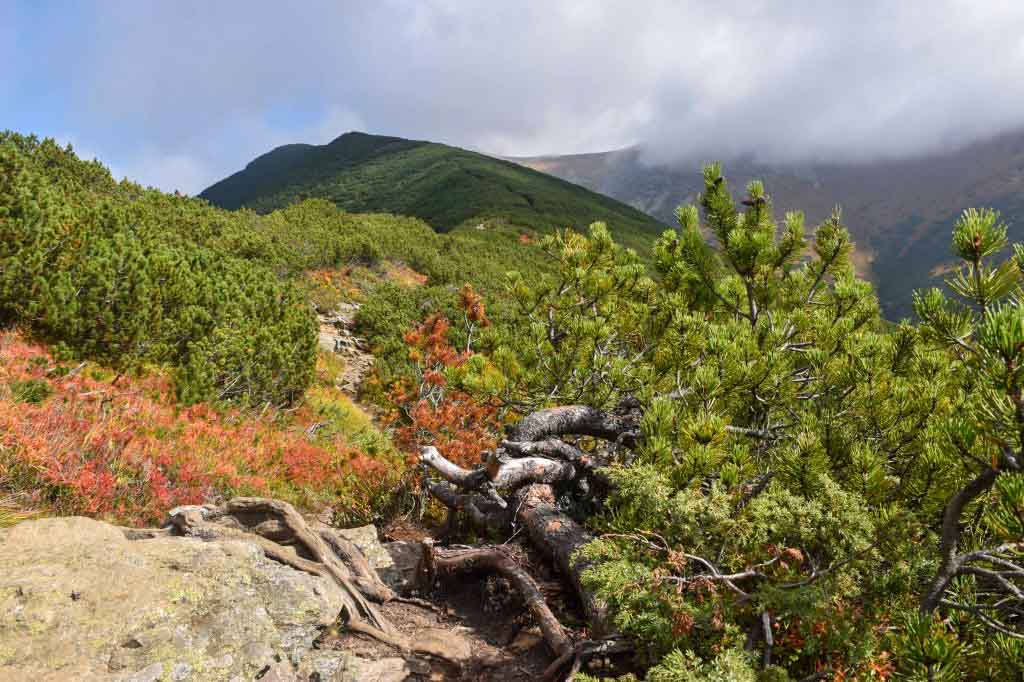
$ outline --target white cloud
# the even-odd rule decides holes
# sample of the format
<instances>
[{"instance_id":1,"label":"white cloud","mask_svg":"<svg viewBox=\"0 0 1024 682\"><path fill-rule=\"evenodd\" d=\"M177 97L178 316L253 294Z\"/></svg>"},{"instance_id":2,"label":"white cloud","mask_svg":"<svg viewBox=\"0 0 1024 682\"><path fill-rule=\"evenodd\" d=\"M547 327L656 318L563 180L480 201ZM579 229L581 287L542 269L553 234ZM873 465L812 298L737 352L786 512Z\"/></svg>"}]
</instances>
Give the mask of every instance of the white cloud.
<instances>
[{"instance_id":1,"label":"white cloud","mask_svg":"<svg viewBox=\"0 0 1024 682\"><path fill-rule=\"evenodd\" d=\"M857 0L824 3L792 1L648 2L522 0L511 4L448 0L383 0L282 5L268 2L101 3L75 69L76 97L67 114L96 140L106 135L100 151L146 182L190 188L238 169L254 156L286 141L324 142L351 128L445 142L507 154L569 153L605 149L646 141L654 158L661 160L751 153L765 160L855 160L921 154L1024 126L1024 3L970 0ZM267 122L280 109L320 113L289 124Z\"/></svg>"}]
</instances>

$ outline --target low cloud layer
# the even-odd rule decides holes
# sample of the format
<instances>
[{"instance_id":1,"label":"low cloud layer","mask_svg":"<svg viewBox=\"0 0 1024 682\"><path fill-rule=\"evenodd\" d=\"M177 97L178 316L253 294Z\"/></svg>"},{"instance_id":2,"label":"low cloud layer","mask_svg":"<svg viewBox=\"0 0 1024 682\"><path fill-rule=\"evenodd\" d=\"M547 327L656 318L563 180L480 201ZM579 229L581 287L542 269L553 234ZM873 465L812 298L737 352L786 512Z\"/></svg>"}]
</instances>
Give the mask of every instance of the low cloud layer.
<instances>
[{"instance_id":1,"label":"low cloud layer","mask_svg":"<svg viewBox=\"0 0 1024 682\"><path fill-rule=\"evenodd\" d=\"M750 154L766 162L868 160L926 154L1024 126L1024 3L1016 1L790 2L648 2L525 0L505 3L435 0L278 3L266 2L105 2L86 8L29 3L0 13L0 37L13 26L17 48L0 69L0 112L16 129L72 139L127 176L165 188L195 192L275 145L297 141L321 143L351 129L442 141L501 154L522 155L592 151L643 143L655 161L676 161Z\"/></svg>"}]
</instances>

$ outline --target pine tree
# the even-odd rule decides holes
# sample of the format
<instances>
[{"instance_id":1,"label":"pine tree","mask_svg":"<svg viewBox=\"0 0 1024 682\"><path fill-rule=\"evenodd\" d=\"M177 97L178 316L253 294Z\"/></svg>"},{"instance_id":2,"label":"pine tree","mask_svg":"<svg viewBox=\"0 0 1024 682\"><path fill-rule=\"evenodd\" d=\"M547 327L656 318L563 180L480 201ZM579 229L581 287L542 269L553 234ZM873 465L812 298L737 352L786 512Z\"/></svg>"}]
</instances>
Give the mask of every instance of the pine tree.
<instances>
[{"instance_id":1,"label":"pine tree","mask_svg":"<svg viewBox=\"0 0 1024 682\"><path fill-rule=\"evenodd\" d=\"M543 433L578 434L560 444L505 442L494 455L500 478L526 453L597 461L608 466L554 479L561 508L585 522L598 539L583 546L582 590L607 604L616 629L638 640L652 667L647 679L738 678L756 671L764 679L800 679L823 671L855 678L892 673L985 676L1021 663L1015 558L1021 536L1020 478L1014 472L1022 424L1016 421L1017 377L1024 350L1024 319L1018 315L1019 267L1015 262L988 263L1005 244L1005 235L988 212L968 212L954 234L954 248L967 264L949 285L971 303L958 308L934 291L918 298L923 326L883 322L870 284L857 277L849 259L853 248L838 209L807 238L801 213L788 213L778 225L764 186L752 181L742 202L734 201L719 164L706 166L699 205L679 208L679 229L666 232L656 245L653 274L610 240L603 226L593 225L589 238L566 232L544 243L560 269L550 278L511 280L519 317L483 335L487 361L474 366L503 378L479 383L525 423L561 419ZM936 529L979 475L987 505L962 508L950 526L970 538L956 557L988 547L987 563L940 584L951 545ZM949 625L931 619L935 607L950 616ZM993 624L991 608L1002 609L1003 622ZM591 421L566 426L570 413ZM489 523L507 518L496 512L482 520ZM998 575L996 561L1008 561L1006 573ZM471 371L458 378L474 386Z\"/></svg>"}]
</instances>

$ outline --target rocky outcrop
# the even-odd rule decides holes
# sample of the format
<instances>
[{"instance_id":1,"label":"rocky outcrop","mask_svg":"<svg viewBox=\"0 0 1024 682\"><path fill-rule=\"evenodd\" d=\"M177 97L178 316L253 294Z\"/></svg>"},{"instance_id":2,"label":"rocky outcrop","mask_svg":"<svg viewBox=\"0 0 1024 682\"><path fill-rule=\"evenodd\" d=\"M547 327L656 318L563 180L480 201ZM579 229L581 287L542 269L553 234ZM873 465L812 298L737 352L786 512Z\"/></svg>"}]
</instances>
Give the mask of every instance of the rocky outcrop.
<instances>
[{"instance_id":1,"label":"rocky outcrop","mask_svg":"<svg viewBox=\"0 0 1024 682\"><path fill-rule=\"evenodd\" d=\"M410 664L398 657L369 661L338 651L319 651L312 646L322 629L336 621L344 599L339 587L333 582L268 559L256 543L241 538L209 542L184 536L129 540L121 529L95 520L73 517L28 521L0 532L0 680L103 680L112 682L286 680L403 680L411 673ZM379 547L377 563L393 561L387 551Z\"/></svg>"}]
</instances>

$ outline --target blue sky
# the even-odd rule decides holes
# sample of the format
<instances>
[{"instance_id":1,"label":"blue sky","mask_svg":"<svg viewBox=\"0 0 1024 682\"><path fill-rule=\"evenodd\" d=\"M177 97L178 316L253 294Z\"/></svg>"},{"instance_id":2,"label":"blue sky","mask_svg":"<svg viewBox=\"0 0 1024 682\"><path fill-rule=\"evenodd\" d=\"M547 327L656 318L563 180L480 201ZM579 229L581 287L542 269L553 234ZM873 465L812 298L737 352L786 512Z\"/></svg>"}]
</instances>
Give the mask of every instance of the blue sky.
<instances>
[{"instance_id":1,"label":"blue sky","mask_svg":"<svg viewBox=\"0 0 1024 682\"><path fill-rule=\"evenodd\" d=\"M842 2L723 0L718 2L586 0L520 0L516 2L445 0L304 1L300 3L224 0L215 2L134 0L58 2L0 0L0 127L70 141L84 156L99 158L117 174L160 187L196 192L274 146L290 142L323 143L351 129L442 141L501 154L573 153L644 143L652 161L690 163L701 157L752 154L766 161L854 161L925 154L1024 126L1024 3L1015 0L865 0Z\"/></svg>"}]
</instances>

